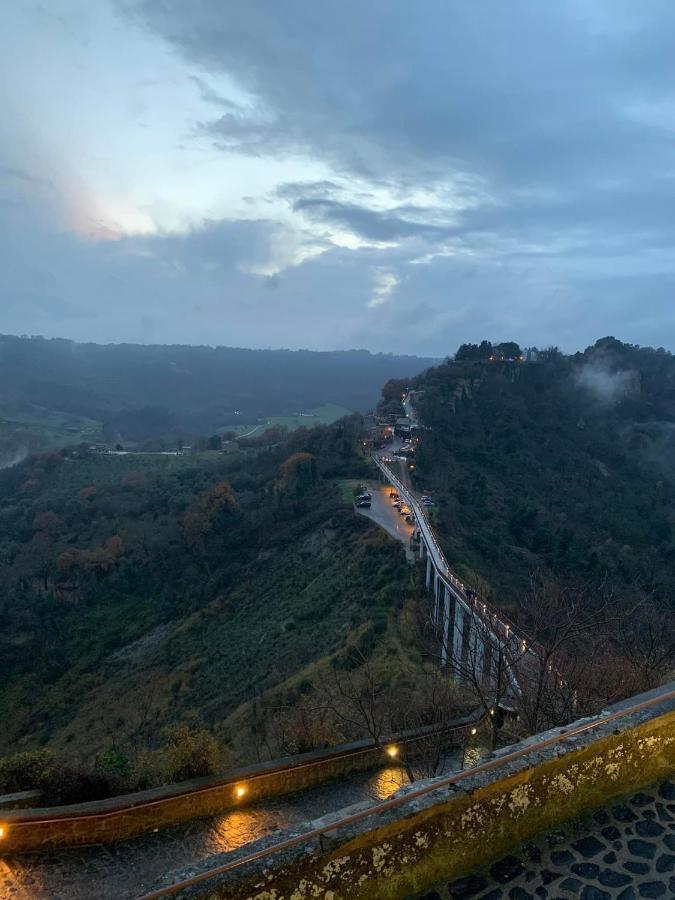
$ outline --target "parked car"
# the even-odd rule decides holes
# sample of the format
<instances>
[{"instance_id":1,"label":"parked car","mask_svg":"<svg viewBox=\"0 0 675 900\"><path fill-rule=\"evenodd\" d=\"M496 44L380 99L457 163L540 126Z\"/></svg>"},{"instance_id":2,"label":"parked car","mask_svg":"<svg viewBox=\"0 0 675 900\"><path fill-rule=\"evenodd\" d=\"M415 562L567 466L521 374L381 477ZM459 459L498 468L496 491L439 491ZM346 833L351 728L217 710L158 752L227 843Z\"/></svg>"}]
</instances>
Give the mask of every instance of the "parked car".
<instances>
[{"instance_id":1,"label":"parked car","mask_svg":"<svg viewBox=\"0 0 675 900\"><path fill-rule=\"evenodd\" d=\"M367 490L366 492L357 496L356 501L364 499L371 500L372 500L372 495Z\"/></svg>"},{"instance_id":2,"label":"parked car","mask_svg":"<svg viewBox=\"0 0 675 900\"><path fill-rule=\"evenodd\" d=\"M367 499L357 499L356 504L355 504L357 508L370 508L371 506L371 501Z\"/></svg>"},{"instance_id":3,"label":"parked car","mask_svg":"<svg viewBox=\"0 0 675 900\"><path fill-rule=\"evenodd\" d=\"M413 514L409 514L405 516L405 520L408 524L412 524L414 523L414 519L412 515Z\"/></svg>"},{"instance_id":4,"label":"parked car","mask_svg":"<svg viewBox=\"0 0 675 900\"><path fill-rule=\"evenodd\" d=\"M395 499L395 500L399 499L399 495L396 491L392 490L391 490L389 494L390 499Z\"/></svg>"}]
</instances>

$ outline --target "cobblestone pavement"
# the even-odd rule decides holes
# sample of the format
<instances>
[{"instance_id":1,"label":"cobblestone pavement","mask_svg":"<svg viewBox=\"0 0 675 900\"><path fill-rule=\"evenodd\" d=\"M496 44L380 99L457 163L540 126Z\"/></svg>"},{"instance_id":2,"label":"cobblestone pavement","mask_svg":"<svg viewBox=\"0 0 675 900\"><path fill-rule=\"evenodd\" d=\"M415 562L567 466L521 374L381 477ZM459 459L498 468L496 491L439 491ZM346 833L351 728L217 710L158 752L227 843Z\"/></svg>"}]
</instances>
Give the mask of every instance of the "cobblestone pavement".
<instances>
[{"instance_id":1,"label":"cobblestone pavement","mask_svg":"<svg viewBox=\"0 0 675 900\"><path fill-rule=\"evenodd\" d=\"M47 853L0 857L0 900L129 900L149 889L161 877L213 855L232 850L273 831L316 818L351 804L368 799L383 800L408 781L402 769L394 765L355 776L347 780L338 780L305 792L232 810L217 816L195 820L108 846L100 845L52 851ZM448 771L457 766L457 759L449 759L446 764Z\"/></svg>"},{"instance_id":2,"label":"cobblestone pavement","mask_svg":"<svg viewBox=\"0 0 675 900\"><path fill-rule=\"evenodd\" d=\"M519 850L465 877L440 885L420 896L418 900L463 900L468 897L477 900L525 900L575 898L579 900L639 900L643 898L675 899L675 780L670 780L617 801L559 829L539 836Z\"/></svg>"}]
</instances>

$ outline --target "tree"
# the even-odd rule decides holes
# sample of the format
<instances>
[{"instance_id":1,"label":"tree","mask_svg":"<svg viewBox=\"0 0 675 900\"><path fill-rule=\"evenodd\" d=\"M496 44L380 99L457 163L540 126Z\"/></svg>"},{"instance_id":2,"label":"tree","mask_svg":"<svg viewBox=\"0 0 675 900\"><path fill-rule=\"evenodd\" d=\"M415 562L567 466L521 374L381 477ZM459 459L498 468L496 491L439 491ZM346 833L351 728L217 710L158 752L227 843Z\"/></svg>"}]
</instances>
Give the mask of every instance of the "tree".
<instances>
[{"instance_id":1,"label":"tree","mask_svg":"<svg viewBox=\"0 0 675 900\"><path fill-rule=\"evenodd\" d=\"M519 359L522 354L520 346L515 342L503 342L498 344L494 348L494 354L497 358L507 360Z\"/></svg>"},{"instance_id":2,"label":"tree","mask_svg":"<svg viewBox=\"0 0 675 900\"><path fill-rule=\"evenodd\" d=\"M426 732L416 737L414 748L411 752L396 752L393 758L402 765L410 782L422 777L433 777L442 773L446 765L450 723L471 710L471 697L450 680L434 664L404 665L395 676L387 680L377 674L371 660L358 650L353 650L344 669L336 669L320 678L315 699L315 709L329 712L349 740L368 737L387 754L391 748L393 735L405 731Z\"/></svg>"},{"instance_id":3,"label":"tree","mask_svg":"<svg viewBox=\"0 0 675 900\"><path fill-rule=\"evenodd\" d=\"M456 607L456 615L462 615L461 631L462 639L459 645L459 653L455 653L455 635L453 630L445 636L442 623L434 623L429 616L422 628L427 651L439 666L444 666L447 672L472 698L473 705L481 709L489 725L490 749L496 749L499 739L499 732L504 722L502 708L513 709L519 690L519 673L522 661L527 653L527 645L515 639L513 633L505 633L498 624L487 627L485 618L478 615L476 604L471 604L468 613L461 608Z\"/></svg>"},{"instance_id":4,"label":"tree","mask_svg":"<svg viewBox=\"0 0 675 900\"><path fill-rule=\"evenodd\" d=\"M460 361L473 360L477 360L480 358L478 345L470 343L460 345L455 354L455 360Z\"/></svg>"},{"instance_id":5,"label":"tree","mask_svg":"<svg viewBox=\"0 0 675 900\"><path fill-rule=\"evenodd\" d=\"M630 693L637 693L654 688L668 678L675 666L675 623L672 613L659 607L650 599L646 599L634 608L623 612L615 621L615 629L613 634L618 650L619 657L628 668L629 676L631 680Z\"/></svg>"}]
</instances>

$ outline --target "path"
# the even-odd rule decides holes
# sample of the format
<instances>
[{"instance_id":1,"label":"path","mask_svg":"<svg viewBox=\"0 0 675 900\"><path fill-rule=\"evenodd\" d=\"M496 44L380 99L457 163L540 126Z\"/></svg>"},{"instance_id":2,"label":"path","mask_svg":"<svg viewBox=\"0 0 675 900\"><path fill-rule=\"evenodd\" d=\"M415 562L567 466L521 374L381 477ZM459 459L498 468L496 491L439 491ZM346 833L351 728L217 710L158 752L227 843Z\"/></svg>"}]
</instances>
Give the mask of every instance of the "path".
<instances>
[{"instance_id":1,"label":"path","mask_svg":"<svg viewBox=\"0 0 675 900\"><path fill-rule=\"evenodd\" d=\"M129 900L145 892L158 880L174 870L185 868L211 856L235 849L268 833L319 817L348 805L368 799L384 800L408 780L398 766L386 766L378 770L357 775L347 780L336 780L306 792L252 804L211 817L198 819L107 846L97 845L39 853L0 857L0 900L110 900Z\"/></svg>"},{"instance_id":2,"label":"path","mask_svg":"<svg viewBox=\"0 0 675 900\"><path fill-rule=\"evenodd\" d=\"M401 766L384 765L380 768L344 779L336 779L311 790L245 806L214 816L198 819L109 845L95 845L37 853L0 856L0 900L131 900L148 891L159 882L173 881L171 873L182 872L214 856L228 852L276 831L319 818L358 802L384 800L409 781ZM444 761L445 773L460 768L459 756L452 754Z\"/></svg>"},{"instance_id":3,"label":"path","mask_svg":"<svg viewBox=\"0 0 675 900\"><path fill-rule=\"evenodd\" d=\"M534 900L538 898L590 900L639 900L643 898L662 898L666 900L675 897L675 780L671 779L622 799L553 831L538 836L519 850L470 875L437 885L419 896L419 900L464 900Z\"/></svg>"}]
</instances>

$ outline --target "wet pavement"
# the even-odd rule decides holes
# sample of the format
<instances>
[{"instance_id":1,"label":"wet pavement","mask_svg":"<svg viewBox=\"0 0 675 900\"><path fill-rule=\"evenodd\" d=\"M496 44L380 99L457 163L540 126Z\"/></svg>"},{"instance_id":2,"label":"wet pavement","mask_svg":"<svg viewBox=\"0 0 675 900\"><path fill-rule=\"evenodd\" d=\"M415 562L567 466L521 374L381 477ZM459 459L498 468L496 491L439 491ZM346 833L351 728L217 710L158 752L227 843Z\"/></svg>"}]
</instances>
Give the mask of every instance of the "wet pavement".
<instances>
[{"instance_id":1,"label":"wet pavement","mask_svg":"<svg viewBox=\"0 0 675 900\"><path fill-rule=\"evenodd\" d=\"M158 879L213 855L232 850L277 830L324 815L360 801L385 799L408 781L402 769L394 765L363 773L346 780L337 780L306 792L231 810L217 816L195 820L108 846L98 845L31 854L0 857L0 900L126 900L137 897L151 888Z\"/></svg>"},{"instance_id":2,"label":"wet pavement","mask_svg":"<svg viewBox=\"0 0 675 900\"><path fill-rule=\"evenodd\" d=\"M538 836L520 849L467 876L437 885L419 896L417 900L503 900L524 900L577 898L582 900L637 900L644 898L661 898L669 900L675 896L675 780L669 780L616 801L558 829Z\"/></svg>"},{"instance_id":3,"label":"wet pavement","mask_svg":"<svg viewBox=\"0 0 675 900\"><path fill-rule=\"evenodd\" d=\"M405 522L405 517L400 515L397 509L392 505L392 501L389 496L390 486L381 484L377 482L369 482L368 486L372 496L371 509L356 509L357 512L372 520L395 539L400 541L405 547L408 558L412 561L413 555L409 545L413 529L411 525Z\"/></svg>"}]
</instances>

